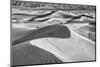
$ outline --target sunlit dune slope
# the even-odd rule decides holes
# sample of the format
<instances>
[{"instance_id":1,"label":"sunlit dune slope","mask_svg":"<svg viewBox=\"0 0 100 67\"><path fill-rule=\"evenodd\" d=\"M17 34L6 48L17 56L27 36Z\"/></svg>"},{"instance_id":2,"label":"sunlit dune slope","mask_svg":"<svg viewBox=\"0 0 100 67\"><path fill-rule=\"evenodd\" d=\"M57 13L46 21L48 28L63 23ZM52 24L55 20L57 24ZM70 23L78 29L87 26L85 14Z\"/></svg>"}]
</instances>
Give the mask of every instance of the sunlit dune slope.
<instances>
[{"instance_id":1,"label":"sunlit dune slope","mask_svg":"<svg viewBox=\"0 0 100 67\"><path fill-rule=\"evenodd\" d=\"M61 60L64 62L68 62L83 61L91 61L89 60L94 61L95 59L95 42L92 41L78 34L72 30L70 28L70 36L71 34L70 38L52 38L48 37L50 38L45 38L33 40L30 42L31 44L39 47L45 50L50 52L56 56Z\"/></svg>"}]
</instances>

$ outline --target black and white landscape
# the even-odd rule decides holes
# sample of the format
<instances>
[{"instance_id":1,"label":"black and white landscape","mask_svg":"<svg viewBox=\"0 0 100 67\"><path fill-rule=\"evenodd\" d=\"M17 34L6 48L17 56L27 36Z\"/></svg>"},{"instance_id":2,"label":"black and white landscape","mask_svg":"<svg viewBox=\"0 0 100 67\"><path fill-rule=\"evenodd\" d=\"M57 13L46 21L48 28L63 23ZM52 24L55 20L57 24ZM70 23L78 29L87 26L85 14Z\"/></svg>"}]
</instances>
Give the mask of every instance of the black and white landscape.
<instances>
[{"instance_id":1,"label":"black and white landscape","mask_svg":"<svg viewBox=\"0 0 100 67\"><path fill-rule=\"evenodd\" d=\"M96 32L96 17L95 15L96 7L92 5L78 5L72 4L48 3L38 2L13 0L11 2L11 45L12 55L11 59L12 63L11 62L12 66L27 65L49 64L61 63L78 62L95 61L96 59L95 54L96 46L95 41L96 43L96 36L95 38Z\"/></svg>"}]
</instances>

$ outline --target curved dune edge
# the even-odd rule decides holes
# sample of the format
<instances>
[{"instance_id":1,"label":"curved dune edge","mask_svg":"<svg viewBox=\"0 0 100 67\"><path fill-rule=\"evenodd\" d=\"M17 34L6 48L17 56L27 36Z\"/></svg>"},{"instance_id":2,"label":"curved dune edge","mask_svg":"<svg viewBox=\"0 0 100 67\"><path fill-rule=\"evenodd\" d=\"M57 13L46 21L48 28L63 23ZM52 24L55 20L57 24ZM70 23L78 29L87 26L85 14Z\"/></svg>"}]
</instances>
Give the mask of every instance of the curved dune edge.
<instances>
[{"instance_id":1,"label":"curved dune edge","mask_svg":"<svg viewBox=\"0 0 100 67\"><path fill-rule=\"evenodd\" d=\"M53 54L58 57L58 58L64 62L68 62L81 61L86 61L95 60L95 42L93 42L87 39L82 37L76 33L71 30L70 29L71 33L71 38L62 39L60 38L46 38L38 39L30 41L31 44L38 47L43 49Z\"/></svg>"},{"instance_id":2,"label":"curved dune edge","mask_svg":"<svg viewBox=\"0 0 100 67\"><path fill-rule=\"evenodd\" d=\"M70 30L71 34L71 38L65 38L67 39L63 38L65 39L55 38L44 38L33 40L30 41L30 44L36 46L45 50L53 54L57 57L64 62L68 62L81 61L86 61L95 60L95 43L88 39L83 37L76 33L72 30L71 29L69 26L67 26ZM16 44L15 48L17 46Z\"/></svg>"},{"instance_id":3,"label":"curved dune edge","mask_svg":"<svg viewBox=\"0 0 100 67\"><path fill-rule=\"evenodd\" d=\"M53 54L61 60L61 61L66 62L67 59L67 62L71 62L71 60L67 58L66 59L60 49L52 44L51 45L48 41L49 38L42 38L44 39L39 39L30 41L30 44L36 46L49 52ZM51 39L52 39L52 38L51 37Z\"/></svg>"},{"instance_id":4,"label":"curved dune edge","mask_svg":"<svg viewBox=\"0 0 100 67\"><path fill-rule=\"evenodd\" d=\"M46 38L50 37L55 38L69 38L70 37L70 33L69 29L65 26L61 25L51 25L46 27L45 27L35 30L31 30L30 33L29 31L27 35L23 37L13 41L12 44L15 45L19 43L22 43L23 42L32 40L42 38ZM23 34L24 34L24 33L23 32Z\"/></svg>"},{"instance_id":5,"label":"curved dune edge","mask_svg":"<svg viewBox=\"0 0 100 67\"><path fill-rule=\"evenodd\" d=\"M28 42L20 43L21 44L17 46L13 46L13 53L12 66L15 65L23 65L36 64L45 64L58 63L62 63L62 61L56 57L56 56L49 52L39 48L30 44L29 41Z\"/></svg>"},{"instance_id":6,"label":"curved dune edge","mask_svg":"<svg viewBox=\"0 0 100 67\"><path fill-rule=\"evenodd\" d=\"M76 14L71 12L65 12L65 11L58 10L58 11L52 11L48 13L45 13L41 15L41 14L35 17L29 19L26 18L26 20L24 18L23 21L20 22L33 22L33 21L37 21L38 22L39 21L40 22L46 21L46 22L54 18L68 19L68 20L65 21L95 21L95 17L90 14L90 15L87 13ZM23 15L23 14L27 14L27 13L24 13L22 14ZM33 14L34 15L38 13ZM17 14L20 15L20 14ZM44 20L42 21L42 20ZM16 13L15 13L16 14ZM68 19L69 18L69 19ZM25 21L24 21L25 20Z\"/></svg>"}]
</instances>

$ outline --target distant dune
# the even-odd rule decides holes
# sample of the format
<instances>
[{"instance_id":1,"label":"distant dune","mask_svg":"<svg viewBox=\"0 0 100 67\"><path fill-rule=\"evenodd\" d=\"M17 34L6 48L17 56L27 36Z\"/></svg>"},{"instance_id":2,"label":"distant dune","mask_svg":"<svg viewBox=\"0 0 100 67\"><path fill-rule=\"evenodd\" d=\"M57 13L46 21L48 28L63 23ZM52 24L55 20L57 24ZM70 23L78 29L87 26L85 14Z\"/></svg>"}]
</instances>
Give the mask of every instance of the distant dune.
<instances>
[{"instance_id":1,"label":"distant dune","mask_svg":"<svg viewBox=\"0 0 100 67\"><path fill-rule=\"evenodd\" d=\"M77 20L77 21L91 20L92 19L94 20L95 18L93 16L90 16L90 15L80 14L78 15L78 14L74 14L74 13L68 13L66 11L60 11L61 10L52 13L52 12L49 14L46 15L45 14L42 16L42 15L35 17L31 19L34 19L34 22L36 19L38 22L39 20L44 20L48 18L52 19L52 18L58 18L59 19L59 18L66 19L70 18L70 20L69 21L74 21L74 20ZM81 19L82 17L83 19ZM30 20L33 21L33 20ZM84 17L84 18L83 17ZM88 19L87 18L88 18ZM49 19L48 20L49 20ZM47 21L47 20L46 20Z\"/></svg>"},{"instance_id":2,"label":"distant dune","mask_svg":"<svg viewBox=\"0 0 100 67\"><path fill-rule=\"evenodd\" d=\"M55 18L59 19L59 18L66 21L71 21L69 22L74 21L85 21L83 22L88 21L86 22L91 21L95 21L95 17L91 15L90 15L87 13L83 13L79 14L81 13L77 14L65 11L57 10L59 11L54 10L56 11L51 11L47 13L46 11L45 13L38 15L32 14L31 15L23 13L15 13L14 15L18 16L16 15L20 16L18 15L22 16L20 15L24 16L22 15L26 16L30 16L30 17L28 20L27 17L25 21L25 19L23 19L18 22L23 22L26 23L24 22L28 23L32 23L33 21L33 24L35 20L37 23L40 22L46 22L50 20L51 19ZM33 15L33 17L31 16ZM22 20L23 20L24 21L22 21Z\"/></svg>"}]
</instances>

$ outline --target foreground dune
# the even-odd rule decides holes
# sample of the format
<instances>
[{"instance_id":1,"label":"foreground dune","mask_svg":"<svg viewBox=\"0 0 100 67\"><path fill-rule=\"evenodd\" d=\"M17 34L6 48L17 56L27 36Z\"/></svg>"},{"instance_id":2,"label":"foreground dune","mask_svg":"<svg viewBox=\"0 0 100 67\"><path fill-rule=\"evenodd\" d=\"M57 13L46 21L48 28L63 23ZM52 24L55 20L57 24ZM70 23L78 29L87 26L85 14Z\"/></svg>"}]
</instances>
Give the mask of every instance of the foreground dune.
<instances>
[{"instance_id":1,"label":"foreground dune","mask_svg":"<svg viewBox=\"0 0 100 67\"><path fill-rule=\"evenodd\" d=\"M19 34L20 36L18 37L18 34L16 37L15 35L13 36L14 38L19 37L16 39L13 39L12 42L14 53L13 52L14 56L14 65L18 65L33 64L50 63L56 63L67 62L84 61L94 61L95 59L95 42L92 41L78 34L69 27L71 26L65 25L53 25L45 27L38 29L33 29L17 28L13 27L13 29L17 30L15 32L17 35L19 30L20 31ZM42 58L47 58L49 59L44 59ZM14 34L13 32L12 34ZM48 58L49 57L51 58ZM32 58L34 59L31 59ZM52 60L53 59L55 60ZM20 62L17 62L18 61Z\"/></svg>"},{"instance_id":2,"label":"foreground dune","mask_svg":"<svg viewBox=\"0 0 100 67\"><path fill-rule=\"evenodd\" d=\"M12 50L13 55L12 66L15 65L23 65L36 64L44 64L57 63L61 63L63 62L56 57L56 56L49 52L44 50L45 49L41 49L33 45L31 45L29 41L28 42L20 43L19 46L13 46L13 50L12 48L13 52Z\"/></svg>"},{"instance_id":3,"label":"foreground dune","mask_svg":"<svg viewBox=\"0 0 100 67\"><path fill-rule=\"evenodd\" d=\"M44 28L37 30L32 29L28 29L21 27L20 29L17 25L17 28L14 24L12 31L12 38L13 36L12 41L12 45L15 45L11 48L13 48L13 65L20 65L35 64L46 64L50 63L48 64L53 63L62 63L62 61L53 54L48 51L45 50L40 48L41 47L36 47L36 46L31 44L30 41L38 38L49 37L56 37L63 38L68 37L70 36L69 32L67 36L63 33L61 32L66 32L66 29L68 29L64 27L59 25L55 25ZM65 36L61 36L61 34L63 35ZM58 34L58 35L55 34L59 33ZM64 30L61 29L63 28ZM60 28L60 32L59 30Z\"/></svg>"},{"instance_id":4,"label":"foreground dune","mask_svg":"<svg viewBox=\"0 0 100 67\"><path fill-rule=\"evenodd\" d=\"M72 30L70 28L70 30L71 34L70 32L71 37L69 38L63 38L65 39L57 38L46 38L33 40L30 42L31 44L39 47L54 54L56 56L61 60L64 62L68 62L83 61L90 61L95 60L95 43L92 41L78 34Z\"/></svg>"}]
</instances>

